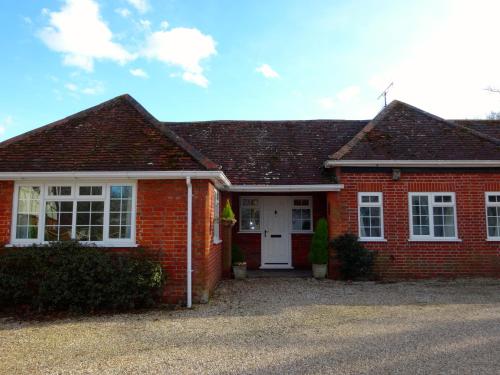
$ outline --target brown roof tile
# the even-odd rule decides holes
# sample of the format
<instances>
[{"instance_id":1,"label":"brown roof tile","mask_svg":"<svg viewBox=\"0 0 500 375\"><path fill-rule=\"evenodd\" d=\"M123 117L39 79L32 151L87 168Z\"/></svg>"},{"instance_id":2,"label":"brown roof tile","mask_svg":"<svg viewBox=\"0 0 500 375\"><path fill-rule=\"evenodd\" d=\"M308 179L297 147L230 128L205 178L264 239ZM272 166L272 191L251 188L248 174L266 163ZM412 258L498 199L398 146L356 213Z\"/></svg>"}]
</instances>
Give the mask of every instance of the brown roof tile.
<instances>
[{"instance_id":1,"label":"brown roof tile","mask_svg":"<svg viewBox=\"0 0 500 375\"><path fill-rule=\"evenodd\" d=\"M48 171L120 171L195 170L218 169L217 165L203 156L184 140L170 130L166 129L129 95L123 95L61 120L0 143L0 172L15 171L37 172Z\"/></svg>"},{"instance_id":2,"label":"brown roof tile","mask_svg":"<svg viewBox=\"0 0 500 375\"><path fill-rule=\"evenodd\" d=\"M329 157L335 160L500 160L500 141L493 137L457 123L443 119L400 101L394 101L385 108L342 148Z\"/></svg>"}]
</instances>

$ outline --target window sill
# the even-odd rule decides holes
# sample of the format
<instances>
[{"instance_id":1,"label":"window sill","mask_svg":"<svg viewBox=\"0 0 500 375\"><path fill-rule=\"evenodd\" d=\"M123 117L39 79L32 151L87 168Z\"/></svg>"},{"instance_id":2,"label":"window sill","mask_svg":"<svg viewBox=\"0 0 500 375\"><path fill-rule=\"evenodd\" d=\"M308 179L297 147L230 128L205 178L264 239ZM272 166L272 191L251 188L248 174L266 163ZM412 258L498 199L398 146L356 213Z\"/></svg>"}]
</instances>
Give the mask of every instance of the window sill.
<instances>
[{"instance_id":1,"label":"window sill","mask_svg":"<svg viewBox=\"0 0 500 375\"><path fill-rule=\"evenodd\" d=\"M140 246L139 244L133 243L81 243L81 245L90 247L113 248L136 248ZM37 246L45 246L50 244L47 242L45 243L13 243L7 244L4 246L8 248L17 247L28 247L36 245Z\"/></svg>"},{"instance_id":2,"label":"window sill","mask_svg":"<svg viewBox=\"0 0 500 375\"><path fill-rule=\"evenodd\" d=\"M216 239L218 240L214 240L213 243L213 244L217 245L222 243L223 241L220 239Z\"/></svg>"},{"instance_id":3,"label":"window sill","mask_svg":"<svg viewBox=\"0 0 500 375\"><path fill-rule=\"evenodd\" d=\"M496 238L487 238L486 241L491 242L500 242L500 237Z\"/></svg>"},{"instance_id":4,"label":"window sill","mask_svg":"<svg viewBox=\"0 0 500 375\"><path fill-rule=\"evenodd\" d=\"M387 239L383 238L359 238L359 241L362 242L387 242Z\"/></svg>"},{"instance_id":5,"label":"window sill","mask_svg":"<svg viewBox=\"0 0 500 375\"><path fill-rule=\"evenodd\" d=\"M241 230L236 233L241 234L260 234L263 233L259 230L260 231L247 231L243 230L242 232Z\"/></svg>"},{"instance_id":6,"label":"window sill","mask_svg":"<svg viewBox=\"0 0 500 375\"><path fill-rule=\"evenodd\" d=\"M423 239L417 238L411 238L407 240L409 241L407 242L462 242L462 240L458 238L427 238Z\"/></svg>"}]
</instances>

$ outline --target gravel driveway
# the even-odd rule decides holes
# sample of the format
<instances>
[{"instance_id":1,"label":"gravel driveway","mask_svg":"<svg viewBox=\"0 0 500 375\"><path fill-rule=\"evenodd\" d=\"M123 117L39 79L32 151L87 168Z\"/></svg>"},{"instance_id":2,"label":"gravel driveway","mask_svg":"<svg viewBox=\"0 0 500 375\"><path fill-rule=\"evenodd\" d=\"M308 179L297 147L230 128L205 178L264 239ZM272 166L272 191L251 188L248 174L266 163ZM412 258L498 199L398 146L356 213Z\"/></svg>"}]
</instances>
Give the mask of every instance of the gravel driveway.
<instances>
[{"instance_id":1,"label":"gravel driveway","mask_svg":"<svg viewBox=\"0 0 500 375\"><path fill-rule=\"evenodd\" d=\"M0 319L0 373L5 374L241 374L316 374L323 373L356 374L370 373L375 374L500 374L500 280L476 280L445 282L408 282L391 284L322 282L311 279L250 279L243 281L229 281L222 283L211 302L188 311L156 311L140 314L130 314L61 320L47 323L21 323Z\"/></svg>"}]
</instances>

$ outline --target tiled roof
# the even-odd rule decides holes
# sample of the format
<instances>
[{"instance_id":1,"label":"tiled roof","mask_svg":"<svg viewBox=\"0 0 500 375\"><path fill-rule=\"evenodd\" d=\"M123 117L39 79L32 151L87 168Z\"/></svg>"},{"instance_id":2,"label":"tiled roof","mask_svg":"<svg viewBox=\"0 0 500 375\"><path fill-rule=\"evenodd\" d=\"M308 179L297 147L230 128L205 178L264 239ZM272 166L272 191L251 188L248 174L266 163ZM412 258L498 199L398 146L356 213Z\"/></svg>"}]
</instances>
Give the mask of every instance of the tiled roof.
<instances>
[{"instance_id":1,"label":"tiled roof","mask_svg":"<svg viewBox=\"0 0 500 375\"><path fill-rule=\"evenodd\" d=\"M399 101L394 101L384 109L344 146L329 157L334 160L500 160L500 140L471 128L462 125L456 122L448 121Z\"/></svg>"},{"instance_id":2,"label":"tiled roof","mask_svg":"<svg viewBox=\"0 0 500 375\"><path fill-rule=\"evenodd\" d=\"M221 165L224 172L233 184L309 184L332 183L331 177L322 168L324 162L332 151L338 149L360 130L369 121L319 120L307 121L215 121L184 123L164 123L165 127L172 129L213 161Z\"/></svg>"},{"instance_id":3,"label":"tiled roof","mask_svg":"<svg viewBox=\"0 0 500 375\"><path fill-rule=\"evenodd\" d=\"M495 138L500 139L500 120L451 120L456 123L467 127L488 135Z\"/></svg>"},{"instance_id":4,"label":"tiled roof","mask_svg":"<svg viewBox=\"0 0 500 375\"><path fill-rule=\"evenodd\" d=\"M217 169L218 166L203 156L185 141L170 130L162 127L147 111L128 95L123 95L116 98L56 122L0 143L0 171L4 172L17 171L33 172L56 171L143 171L196 170Z\"/></svg>"}]
</instances>

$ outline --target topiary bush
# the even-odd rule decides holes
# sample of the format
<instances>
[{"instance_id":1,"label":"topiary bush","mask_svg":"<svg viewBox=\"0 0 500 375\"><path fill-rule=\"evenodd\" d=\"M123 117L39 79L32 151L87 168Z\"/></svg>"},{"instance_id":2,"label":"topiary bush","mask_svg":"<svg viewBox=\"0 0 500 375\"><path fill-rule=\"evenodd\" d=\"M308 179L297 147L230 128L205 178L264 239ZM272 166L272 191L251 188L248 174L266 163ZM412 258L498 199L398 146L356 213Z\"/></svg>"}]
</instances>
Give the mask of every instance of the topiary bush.
<instances>
[{"instance_id":1,"label":"topiary bush","mask_svg":"<svg viewBox=\"0 0 500 375\"><path fill-rule=\"evenodd\" d=\"M364 246L354 234L344 234L334 239L331 244L336 252L337 259L340 261L340 271L342 278L347 280L368 279L373 277L373 273L374 253L364 247Z\"/></svg>"},{"instance_id":2,"label":"topiary bush","mask_svg":"<svg viewBox=\"0 0 500 375\"><path fill-rule=\"evenodd\" d=\"M151 306L158 302L163 285L166 278L159 263L155 261L142 250L136 249L132 252L122 253L112 252L94 247L83 246L74 241L54 243L49 245L7 249L0 251L0 310L22 307L37 312L66 311L77 312L93 312L99 310L124 310Z\"/></svg>"},{"instance_id":3,"label":"topiary bush","mask_svg":"<svg viewBox=\"0 0 500 375\"><path fill-rule=\"evenodd\" d=\"M327 264L329 256L328 229L328 225L326 219L322 218L317 221L312 239L309 256L309 258L312 264Z\"/></svg>"}]
</instances>

